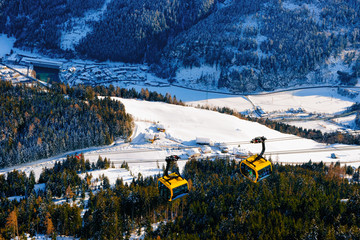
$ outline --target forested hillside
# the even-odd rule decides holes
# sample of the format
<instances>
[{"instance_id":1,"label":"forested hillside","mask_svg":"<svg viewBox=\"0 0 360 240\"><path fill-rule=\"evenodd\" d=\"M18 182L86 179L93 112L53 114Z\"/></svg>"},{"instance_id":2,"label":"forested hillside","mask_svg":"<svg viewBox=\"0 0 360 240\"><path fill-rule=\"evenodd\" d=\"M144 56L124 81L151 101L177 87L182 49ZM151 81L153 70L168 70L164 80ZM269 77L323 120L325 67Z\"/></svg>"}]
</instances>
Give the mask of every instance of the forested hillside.
<instances>
[{"instance_id":1,"label":"forested hillside","mask_svg":"<svg viewBox=\"0 0 360 240\"><path fill-rule=\"evenodd\" d=\"M231 6L220 9L193 27L170 40L163 52L162 63L163 67L159 70L164 76L175 73L178 68L184 66L191 68L206 65L215 66L220 70L219 87L227 87L236 92L250 92L258 90L271 90L282 87L306 84L338 84L351 85L356 84L360 71L360 57L359 53L360 41L359 31L360 27L360 2L355 0L345 1L266 1L260 0L250 1L233 1Z\"/></svg>"},{"instance_id":2,"label":"forested hillside","mask_svg":"<svg viewBox=\"0 0 360 240\"><path fill-rule=\"evenodd\" d=\"M158 194L156 178L144 178L140 175L129 184L124 184L123 179L118 179L114 186L110 186L106 175L101 182L101 190L92 191L90 171L83 180L77 176L77 172L89 171L84 160L70 155L64 163L57 163L54 168L44 170L40 182L46 184L45 191L33 191L35 181L33 175L27 176L16 171L0 176L0 237L11 238L18 234L29 233L42 233L50 236L63 235L97 239L129 239L132 232L140 232L142 226L146 233L145 239L324 239L328 240L343 239L360 239L360 218L358 212L360 205L359 185L350 183L340 177L347 170L339 164L330 165L308 163L300 166L285 166L275 165L273 175L258 184L254 184L244 179L239 173L238 163L224 159L218 159L214 161L204 160L192 160L187 163L183 174L189 180L191 190L188 196L170 203L162 200ZM26 194L22 201L9 201L7 197L11 194L9 189L17 189L17 194ZM56 204L52 201L53 192L65 198L68 203ZM152 229L151 223L158 223L158 227ZM89 194L89 201L85 201L85 193ZM77 198L77 204L70 203ZM86 214L80 215L84 208Z\"/></svg>"},{"instance_id":3,"label":"forested hillside","mask_svg":"<svg viewBox=\"0 0 360 240\"><path fill-rule=\"evenodd\" d=\"M126 113L123 105L117 101L113 101L108 98L100 100L91 92L91 88L86 89L81 86L67 89L56 85L51 89L43 89L38 87L14 86L9 82L0 81L0 160L0 168L4 167L48 157L63 152L93 146L108 144L112 143L116 137L121 137L125 139L131 135L133 124L132 117Z\"/></svg>"},{"instance_id":4,"label":"forested hillside","mask_svg":"<svg viewBox=\"0 0 360 240\"><path fill-rule=\"evenodd\" d=\"M285 1L271 0L238 0L226 1L206 0L168 1L138 0L140 1L114 0L109 2L106 9L99 19L86 23L93 28L91 32L81 39L74 52L70 50L64 51L60 49L61 36L67 25L63 23L76 16L81 16L89 9L99 9L104 0L81 1L67 1L63 0L49 1L0 0L0 28L3 32L15 35L17 39L16 45L52 49L49 53L56 53L60 56L78 56L101 60L112 60L128 62L147 63L151 65L154 72L163 78L178 79L180 69L206 66L215 68L219 76L215 80L205 73L197 83L214 87L225 87L234 92L248 92L308 84L332 84L353 85L357 83L360 75L360 5L358 0L331 0L327 1L315 0L289 0Z\"/></svg>"},{"instance_id":5,"label":"forested hillside","mask_svg":"<svg viewBox=\"0 0 360 240\"><path fill-rule=\"evenodd\" d=\"M78 46L78 51L92 58L103 60L111 59L111 60L131 62L141 62L144 60L151 62L158 62L160 57L161 50L167 43L168 38L174 37L181 32L189 28L201 19L211 13L215 6L215 0L188 0L190 1L174 0L171 1L165 0L154 1L150 0L132 1L124 0L114 0L108 5L108 9L103 19L95 24L93 32L86 37Z\"/></svg>"}]
</instances>

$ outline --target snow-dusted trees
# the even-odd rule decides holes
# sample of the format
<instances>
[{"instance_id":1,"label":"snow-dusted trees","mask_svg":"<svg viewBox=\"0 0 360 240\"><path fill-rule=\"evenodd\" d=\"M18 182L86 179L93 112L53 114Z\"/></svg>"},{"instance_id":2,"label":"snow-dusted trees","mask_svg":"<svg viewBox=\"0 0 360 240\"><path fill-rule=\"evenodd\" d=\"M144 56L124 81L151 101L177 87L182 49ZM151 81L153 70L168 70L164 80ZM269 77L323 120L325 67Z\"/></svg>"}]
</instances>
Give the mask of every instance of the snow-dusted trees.
<instances>
[{"instance_id":1,"label":"snow-dusted trees","mask_svg":"<svg viewBox=\"0 0 360 240\"><path fill-rule=\"evenodd\" d=\"M125 113L124 105L117 101L113 101L108 98L100 99L94 98L93 90L87 88L82 91L79 86L68 90L71 94L70 98L65 97L56 86L46 92L42 89L36 87L14 86L6 82L0 81L0 88L1 92L0 101L0 167L9 166L42 158L48 157L61 152L97 145L110 144L117 137L127 138L131 134L132 128L132 120L131 116Z\"/></svg>"},{"instance_id":2,"label":"snow-dusted trees","mask_svg":"<svg viewBox=\"0 0 360 240\"><path fill-rule=\"evenodd\" d=\"M73 17L81 17L87 10L100 8L104 2L104 0L47 0L40 1L34 0L0 0L0 30L17 37L17 44L40 48L41 49L59 49L60 45L62 28L65 22Z\"/></svg>"},{"instance_id":3,"label":"snow-dusted trees","mask_svg":"<svg viewBox=\"0 0 360 240\"><path fill-rule=\"evenodd\" d=\"M186 177L193 180L193 188L186 200L183 213L176 220L160 226L148 235L149 239L165 238L196 239L310 239L316 235L318 239L330 239L326 236L337 236L331 239L346 238L360 238L359 223L359 217L356 213L359 201L358 186L349 184L347 180L341 179L339 174L328 175L327 171L337 173L341 169L340 165L325 166L323 163L317 164L308 163L301 166L274 166L274 174L265 181L259 184L253 184L239 177L236 162L224 160L206 161L200 161L190 160L185 167ZM339 201L343 198L351 198L346 204Z\"/></svg>"},{"instance_id":4,"label":"snow-dusted trees","mask_svg":"<svg viewBox=\"0 0 360 240\"><path fill-rule=\"evenodd\" d=\"M130 1L122 0L114 0L109 3L104 18L94 25L94 31L86 36L80 43L77 48L78 51L93 58L104 60L108 59L120 61L133 62L140 62L144 59L149 62L159 62L161 51L163 47L167 44L168 38L176 36L178 33L187 29L206 16L214 10L217 2L213 0L190 0L186 1L176 0L169 1L165 0L160 0L156 2L149 0Z\"/></svg>"},{"instance_id":5,"label":"snow-dusted trees","mask_svg":"<svg viewBox=\"0 0 360 240\"><path fill-rule=\"evenodd\" d=\"M213 66L221 67L223 73L228 72L234 73L221 76L220 86L225 86L236 92L249 92L260 89L271 90L281 87L292 86L296 84L302 84L308 73L314 73L320 75L312 80L314 84L322 84L329 80L322 77L319 69L328 65L326 61L330 56L337 57L345 55L344 64L348 65L350 69L339 74L339 82L348 85L356 84L360 68L354 53L360 39L359 30L359 4L352 1L327 1L325 5L317 1L294 1L291 7L284 1L273 1L261 0L251 1L251 6L245 1L233 1L231 7L219 9L186 31L171 39L163 51L160 63L163 68L153 68L162 74L174 72L167 68L175 69L182 66L189 67L197 67L200 62ZM350 30L343 34L339 33L336 29L348 25ZM351 52L345 54L344 49ZM249 74L249 70L253 71L253 74Z\"/></svg>"}]
</instances>

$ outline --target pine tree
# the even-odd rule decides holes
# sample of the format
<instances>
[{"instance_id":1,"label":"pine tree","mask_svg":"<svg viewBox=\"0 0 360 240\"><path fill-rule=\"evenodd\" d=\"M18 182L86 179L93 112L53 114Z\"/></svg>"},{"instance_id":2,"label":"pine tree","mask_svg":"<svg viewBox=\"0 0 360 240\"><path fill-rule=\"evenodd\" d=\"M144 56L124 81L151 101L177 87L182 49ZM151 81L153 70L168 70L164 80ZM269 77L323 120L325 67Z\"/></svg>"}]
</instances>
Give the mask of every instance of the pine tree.
<instances>
[{"instance_id":1,"label":"pine tree","mask_svg":"<svg viewBox=\"0 0 360 240\"><path fill-rule=\"evenodd\" d=\"M103 184L103 188L105 189L109 189L110 187L110 182L108 177L106 175L103 179L103 183L101 184Z\"/></svg>"},{"instance_id":2,"label":"pine tree","mask_svg":"<svg viewBox=\"0 0 360 240\"><path fill-rule=\"evenodd\" d=\"M69 200L67 199L72 199L74 196L75 195L72 190L70 186L71 185L69 185L66 190L65 195L66 199Z\"/></svg>"},{"instance_id":3,"label":"pine tree","mask_svg":"<svg viewBox=\"0 0 360 240\"><path fill-rule=\"evenodd\" d=\"M53 223L51 219L50 213L48 212L47 211L44 224L46 228L46 234L50 236L54 231L55 229Z\"/></svg>"},{"instance_id":4,"label":"pine tree","mask_svg":"<svg viewBox=\"0 0 360 240\"><path fill-rule=\"evenodd\" d=\"M6 220L6 227L11 229L14 233L14 236L19 236L18 229L18 225L17 212L16 208L11 212L10 213Z\"/></svg>"}]
</instances>

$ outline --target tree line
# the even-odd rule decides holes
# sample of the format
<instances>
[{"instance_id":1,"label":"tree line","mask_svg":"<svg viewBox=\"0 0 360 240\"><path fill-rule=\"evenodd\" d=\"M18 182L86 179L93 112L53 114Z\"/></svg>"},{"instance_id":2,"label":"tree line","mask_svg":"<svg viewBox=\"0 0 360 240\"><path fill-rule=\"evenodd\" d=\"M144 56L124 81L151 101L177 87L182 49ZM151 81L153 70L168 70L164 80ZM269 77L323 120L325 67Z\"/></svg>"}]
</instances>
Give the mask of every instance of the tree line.
<instances>
[{"instance_id":1,"label":"tree line","mask_svg":"<svg viewBox=\"0 0 360 240\"><path fill-rule=\"evenodd\" d=\"M96 87L89 86L79 85L71 87L64 83L55 83L52 88L55 92L68 95L68 96L83 99L88 99L92 100L99 96L105 97L106 96L110 97L131 98L144 100L149 101L164 102L172 104L181 105L185 105L182 101L177 99L175 95L173 97L170 93L166 93L165 96L155 91L149 91L146 87L146 89L141 88L140 93L133 88L129 89L117 87L111 84L107 87L102 85L94 86Z\"/></svg>"},{"instance_id":2,"label":"tree line","mask_svg":"<svg viewBox=\"0 0 360 240\"><path fill-rule=\"evenodd\" d=\"M35 184L39 184L46 183L46 188L45 190L49 196L60 197L66 195L66 194L70 185L71 191L75 190L79 186L88 191L91 187L91 183L92 177L91 173L86 175L83 183L78 174L87 173L95 170L113 168L115 167L108 158L103 159L100 155L97 161L91 163L87 158L85 161L83 153L76 155L68 155L64 161L56 161L53 168L44 168L39 177L37 182L35 178L35 174L32 170L28 176L23 172L14 170L5 174L0 175L0 196L4 197L19 196L24 196L26 197L35 192ZM44 194L43 189L37 189L36 194L43 196ZM78 190L77 194L79 194Z\"/></svg>"},{"instance_id":3,"label":"tree line","mask_svg":"<svg viewBox=\"0 0 360 240\"><path fill-rule=\"evenodd\" d=\"M104 160L100 155L97 161L90 164L89 159L85 160L83 154L78 155L67 156L66 160L62 162L56 162L53 168L45 168L40 175L38 182L39 184L44 183L46 184L46 195L48 198L57 197L62 197L64 196L68 199L76 199L80 194L83 199L85 196L85 192L90 190L93 187L92 182L93 178L91 174L92 170L106 169L110 168L111 161L106 158ZM102 185L105 189L109 187L109 180L105 175L102 179ZM84 179L81 179L78 174L82 173L86 173Z\"/></svg>"}]
</instances>

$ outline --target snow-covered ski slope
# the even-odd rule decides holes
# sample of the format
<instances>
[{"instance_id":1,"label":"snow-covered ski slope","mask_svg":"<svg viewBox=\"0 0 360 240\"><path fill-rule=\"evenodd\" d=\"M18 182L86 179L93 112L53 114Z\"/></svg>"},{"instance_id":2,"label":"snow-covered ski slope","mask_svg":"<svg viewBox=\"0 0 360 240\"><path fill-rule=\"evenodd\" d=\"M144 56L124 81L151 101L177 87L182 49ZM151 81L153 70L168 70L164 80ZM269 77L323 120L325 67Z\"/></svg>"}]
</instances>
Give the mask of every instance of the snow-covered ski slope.
<instances>
[{"instance_id":1,"label":"snow-covered ski slope","mask_svg":"<svg viewBox=\"0 0 360 240\"><path fill-rule=\"evenodd\" d=\"M200 148L196 143L196 137L208 138L215 143L225 143L229 148L231 153L233 148L241 149L245 153L257 153L261 151L261 145L248 143L252 138L263 135L267 138L265 155L276 161L284 163L298 163L311 161L316 162L334 162L339 161L349 165L358 166L360 161L360 147L345 145L327 145L272 130L260 124L239 119L233 116L196 108L168 104L161 102L150 102L132 99L113 98L124 103L127 112L134 116L136 127L130 143L126 143L120 140L111 146L97 147L79 150L77 152L84 152L86 158L95 163L99 156L110 158L115 164L116 169L111 169L91 172L96 179L103 174L109 177L111 184L118 178L123 178L127 183L140 173L144 176L155 175L162 172L162 166L165 162L165 157L172 154L180 155L179 166L181 170L189 157L192 148ZM55 161L64 159L66 154L56 157L46 159L16 167L16 169L29 173L32 169L38 177L43 167L52 167ZM202 154L203 157L221 155L219 147L213 146L211 153ZM148 142L146 138L148 134L158 134L159 139L152 143ZM165 133L159 133L156 128L157 123L164 125L166 129ZM123 160L129 164L130 171L119 168ZM0 173L12 171L14 167L0 170ZM339 158L334 160L329 156L334 152ZM66 153L73 154L76 152Z\"/></svg>"},{"instance_id":2,"label":"snow-covered ski slope","mask_svg":"<svg viewBox=\"0 0 360 240\"><path fill-rule=\"evenodd\" d=\"M345 111L354 104L360 101L360 90L358 85L357 88L349 89L358 95L353 98L343 96L338 93L336 88L324 87L294 90L280 92L257 94L259 95L250 95L246 97L236 97L232 96L228 97L220 97L202 100L190 100L185 103L194 106L225 107L247 114L254 110L255 107L259 108L264 112L264 116L272 119L276 119L289 124L309 129L317 129L326 132L340 131L344 129L356 129L354 122L356 114L345 117L334 117L331 122L323 118L339 115ZM291 112L291 110L296 111L300 109L300 113ZM299 120L288 121L289 118Z\"/></svg>"},{"instance_id":3,"label":"snow-covered ski slope","mask_svg":"<svg viewBox=\"0 0 360 240\"><path fill-rule=\"evenodd\" d=\"M348 98L340 95L336 92L336 88L319 87L319 88L286 91L254 95L249 95L248 97L256 106L260 106L265 112L285 111L291 108L303 108L306 112L321 113L335 113L346 110L347 107L349 107L356 102L360 101L360 95L353 99ZM236 110L240 112L250 108L242 103L246 101L241 97L221 97L219 98L215 98L196 101L189 101L188 104L195 105L204 105L226 107ZM356 92L360 92L357 88Z\"/></svg>"}]
</instances>

